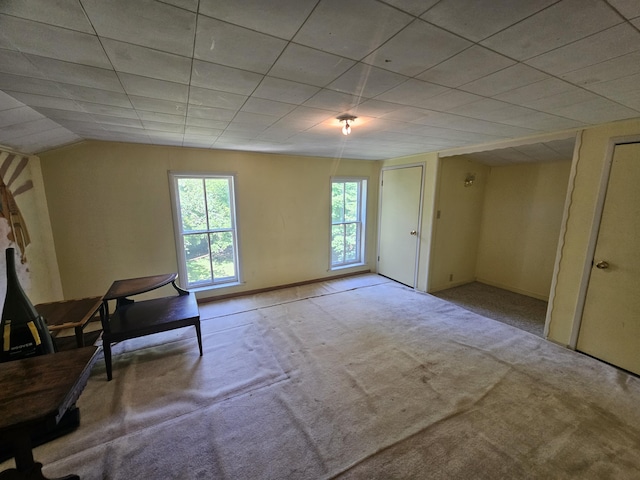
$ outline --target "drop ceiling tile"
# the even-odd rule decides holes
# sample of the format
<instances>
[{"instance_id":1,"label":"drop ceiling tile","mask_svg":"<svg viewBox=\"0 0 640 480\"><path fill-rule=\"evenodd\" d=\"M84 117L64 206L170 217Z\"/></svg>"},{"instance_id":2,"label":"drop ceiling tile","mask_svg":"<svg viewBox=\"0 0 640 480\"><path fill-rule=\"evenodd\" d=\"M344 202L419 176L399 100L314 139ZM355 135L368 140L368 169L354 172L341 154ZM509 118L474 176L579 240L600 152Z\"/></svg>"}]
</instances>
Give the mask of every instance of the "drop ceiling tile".
<instances>
[{"instance_id":1,"label":"drop ceiling tile","mask_svg":"<svg viewBox=\"0 0 640 480\"><path fill-rule=\"evenodd\" d=\"M42 78L42 75L36 66L30 61L29 56L18 51L14 50L0 49L0 72L4 73L8 73L16 75L27 76Z\"/></svg>"},{"instance_id":2,"label":"drop ceiling tile","mask_svg":"<svg viewBox=\"0 0 640 480\"><path fill-rule=\"evenodd\" d=\"M380 117L402 108L404 107L395 103L386 102L378 100L372 99L371 100L367 100L358 105L353 111L358 114L372 117Z\"/></svg>"},{"instance_id":3,"label":"drop ceiling tile","mask_svg":"<svg viewBox=\"0 0 640 480\"><path fill-rule=\"evenodd\" d=\"M358 63L326 87L340 92L353 94L361 97L370 98L380 94L406 81L407 77L363 63Z\"/></svg>"},{"instance_id":4,"label":"drop ceiling tile","mask_svg":"<svg viewBox=\"0 0 640 480\"><path fill-rule=\"evenodd\" d=\"M294 123L299 122L309 122L313 124L317 124L334 117L334 112L311 107L301 106L295 109L284 117L283 120Z\"/></svg>"},{"instance_id":5,"label":"drop ceiling tile","mask_svg":"<svg viewBox=\"0 0 640 480\"><path fill-rule=\"evenodd\" d=\"M524 64L517 64L469 83L460 86L459 89L484 96L493 96L533 83L550 78L549 76Z\"/></svg>"},{"instance_id":6,"label":"drop ceiling tile","mask_svg":"<svg viewBox=\"0 0 640 480\"><path fill-rule=\"evenodd\" d=\"M597 95L589 91L576 88L576 89L560 94L543 97L536 100L531 100L527 101L527 106L533 109L549 113L554 114L560 109L577 104L591 101L599 98Z\"/></svg>"},{"instance_id":7,"label":"drop ceiling tile","mask_svg":"<svg viewBox=\"0 0 640 480\"><path fill-rule=\"evenodd\" d=\"M82 111L82 108L77 101L65 98L57 97L53 97L41 95L8 91L13 97L26 105L33 107L53 108L56 109L74 111Z\"/></svg>"},{"instance_id":8,"label":"drop ceiling tile","mask_svg":"<svg viewBox=\"0 0 640 480\"><path fill-rule=\"evenodd\" d=\"M39 74L38 76L48 80L63 83L88 87L122 93L124 92L117 76L113 70L78 64L32 55L25 55L30 63L38 70Z\"/></svg>"},{"instance_id":9,"label":"drop ceiling tile","mask_svg":"<svg viewBox=\"0 0 640 480\"><path fill-rule=\"evenodd\" d=\"M142 122L138 119L127 118L107 115L92 114L92 116L96 122L104 126L112 125L116 125L135 128L142 128Z\"/></svg>"},{"instance_id":10,"label":"drop ceiling tile","mask_svg":"<svg viewBox=\"0 0 640 480\"><path fill-rule=\"evenodd\" d=\"M640 50L632 53L628 54L587 67L562 74L562 78L577 85L581 85L587 87L591 84L612 80L637 73L640 73Z\"/></svg>"},{"instance_id":11,"label":"drop ceiling tile","mask_svg":"<svg viewBox=\"0 0 640 480\"><path fill-rule=\"evenodd\" d=\"M447 92L449 88L415 79L411 79L406 82L376 97L376 99L393 103L416 106L421 106L432 97Z\"/></svg>"},{"instance_id":12,"label":"drop ceiling tile","mask_svg":"<svg viewBox=\"0 0 640 480\"><path fill-rule=\"evenodd\" d=\"M245 95L250 95L256 88L263 78L263 76L256 73L206 62L194 59L193 64L191 81L191 85L209 89Z\"/></svg>"},{"instance_id":13,"label":"drop ceiling tile","mask_svg":"<svg viewBox=\"0 0 640 480\"><path fill-rule=\"evenodd\" d=\"M532 111L519 116L512 116L510 115L501 122L514 126L524 127L536 130L548 132L568 129L584 127L585 123L578 121L542 112Z\"/></svg>"},{"instance_id":14,"label":"drop ceiling tile","mask_svg":"<svg viewBox=\"0 0 640 480\"><path fill-rule=\"evenodd\" d=\"M628 19L632 19L640 16L640 3L636 0L608 0L608 2L615 8L624 16Z\"/></svg>"},{"instance_id":15,"label":"drop ceiling tile","mask_svg":"<svg viewBox=\"0 0 640 480\"><path fill-rule=\"evenodd\" d=\"M419 16L425 12L440 0L386 0L386 3L394 6L410 14L415 16Z\"/></svg>"},{"instance_id":16,"label":"drop ceiling tile","mask_svg":"<svg viewBox=\"0 0 640 480\"><path fill-rule=\"evenodd\" d=\"M175 102L145 97L141 97L130 95L129 98L135 109L138 110L176 115L186 115L186 103Z\"/></svg>"},{"instance_id":17,"label":"drop ceiling tile","mask_svg":"<svg viewBox=\"0 0 640 480\"><path fill-rule=\"evenodd\" d=\"M620 16L609 7L606 3L599 0L562 0L539 13L485 40L482 44L510 57L520 60L525 60L565 45L606 29L622 22Z\"/></svg>"},{"instance_id":18,"label":"drop ceiling tile","mask_svg":"<svg viewBox=\"0 0 640 480\"><path fill-rule=\"evenodd\" d=\"M515 61L478 45L475 45L470 48L462 52L419 75L418 79L452 87L457 87L504 69L516 63Z\"/></svg>"},{"instance_id":19,"label":"drop ceiling tile","mask_svg":"<svg viewBox=\"0 0 640 480\"><path fill-rule=\"evenodd\" d=\"M471 40L477 42L518 22L552 4L558 0L528 0L524 2L515 2L511 0L443 0L420 17L431 23L439 26Z\"/></svg>"},{"instance_id":20,"label":"drop ceiling tile","mask_svg":"<svg viewBox=\"0 0 640 480\"><path fill-rule=\"evenodd\" d=\"M185 115L174 115L163 113L153 112L142 110L135 110L137 116L142 120L153 121L165 123L184 124L185 122Z\"/></svg>"},{"instance_id":21,"label":"drop ceiling tile","mask_svg":"<svg viewBox=\"0 0 640 480\"><path fill-rule=\"evenodd\" d=\"M0 128L7 126L44 118L42 114L39 113L31 108L26 106L0 111Z\"/></svg>"},{"instance_id":22,"label":"drop ceiling tile","mask_svg":"<svg viewBox=\"0 0 640 480\"><path fill-rule=\"evenodd\" d=\"M191 59L189 58L140 46L104 38L102 43L108 56L116 71L179 83L188 84L191 76Z\"/></svg>"},{"instance_id":23,"label":"drop ceiling tile","mask_svg":"<svg viewBox=\"0 0 640 480\"><path fill-rule=\"evenodd\" d=\"M199 0L162 0L166 3L194 12L198 12L198 6Z\"/></svg>"},{"instance_id":24,"label":"drop ceiling tile","mask_svg":"<svg viewBox=\"0 0 640 480\"><path fill-rule=\"evenodd\" d=\"M78 106L85 112L98 115L105 115L124 118L134 119L138 119L139 117L138 113L132 108L128 108L85 102L77 102Z\"/></svg>"},{"instance_id":25,"label":"drop ceiling tile","mask_svg":"<svg viewBox=\"0 0 640 480\"><path fill-rule=\"evenodd\" d=\"M58 0L54 1L48 0L10 1L0 2L0 13L8 15L68 29L93 34L93 28L87 19L81 4L76 0Z\"/></svg>"},{"instance_id":26,"label":"drop ceiling tile","mask_svg":"<svg viewBox=\"0 0 640 480\"><path fill-rule=\"evenodd\" d=\"M270 67L282 52L288 42L281 39L213 19L200 15L198 21L194 57L201 60L264 74L268 72Z\"/></svg>"},{"instance_id":27,"label":"drop ceiling tile","mask_svg":"<svg viewBox=\"0 0 640 480\"><path fill-rule=\"evenodd\" d=\"M425 118L431 111L429 110L411 106L404 106L403 108L399 108L392 111L384 115L384 119L397 121L402 122L416 122L420 120Z\"/></svg>"},{"instance_id":28,"label":"drop ceiling tile","mask_svg":"<svg viewBox=\"0 0 640 480\"><path fill-rule=\"evenodd\" d=\"M229 121L233 119L236 114L236 110L230 110L218 108L200 106L188 105L187 116L192 117L211 120L225 121Z\"/></svg>"},{"instance_id":29,"label":"drop ceiling tile","mask_svg":"<svg viewBox=\"0 0 640 480\"><path fill-rule=\"evenodd\" d=\"M262 131L262 130L276 121L278 117L273 116L241 111L235 117L228 127L231 130L236 130L235 125L242 124L244 129L251 128Z\"/></svg>"},{"instance_id":30,"label":"drop ceiling tile","mask_svg":"<svg viewBox=\"0 0 640 480\"><path fill-rule=\"evenodd\" d=\"M469 117L482 119L483 118L491 119L495 112L503 111L516 106L504 102L490 98L477 97L479 98L479 100L456 107L448 110L449 113ZM521 107L515 107L518 108L523 108Z\"/></svg>"},{"instance_id":31,"label":"drop ceiling tile","mask_svg":"<svg viewBox=\"0 0 640 480\"><path fill-rule=\"evenodd\" d=\"M240 109L247 99L247 96L213 90L192 86L189 91L189 104L199 106L199 105L203 106L223 108L232 110L236 110Z\"/></svg>"},{"instance_id":32,"label":"drop ceiling tile","mask_svg":"<svg viewBox=\"0 0 640 480\"><path fill-rule=\"evenodd\" d=\"M127 108L131 108L131 103L126 94L73 85L62 84L58 84L63 91L65 92L67 97L76 100Z\"/></svg>"},{"instance_id":33,"label":"drop ceiling tile","mask_svg":"<svg viewBox=\"0 0 640 480\"><path fill-rule=\"evenodd\" d=\"M0 131L0 142L2 142L27 136L40 134L41 132L60 127L55 122L47 118L41 118L39 119L33 120L15 124L4 126Z\"/></svg>"},{"instance_id":34,"label":"drop ceiling tile","mask_svg":"<svg viewBox=\"0 0 640 480\"><path fill-rule=\"evenodd\" d=\"M370 53L394 35L411 22L412 17L389 6L373 0L351 0L347 2L340 0L321 0L294 38L294 42L358 61ZM371 27L376 24L376 28Z\"/></svg>"},{"instance_id":35,"label":"drop ceiling tile","mask_svg":"<svg viewBox=\"0 0 640 480\"><path fill-rule=\"evenodd\" d=\"M348 111L358 104L358 98L350 94L343 93L325 89L323 89L303 104L307 106L334 110L341 113Z\"/></svg>"},{"instance_id":36,"label":"drop ceiling tile","mask_svg":"<svg viewBox=\"0 0 640 480\"><path fill-rule=\"evenodd\" d=\"M636 91L640 91L640 73L635 74L603 82L595 83L584 87L589 90L608 97L612 98L617 95Z\"/></svg>"},{"instance_id":37,"label":"drop ceiling tile","mask_svg":"<svg viewBox=\"0 0 640 480\"><path fill-rule=\"evenodd\" d=\"M215 120L203 118L187 117L186 120L186 126L194 126L199 127L210 128L218 130L224 130L228 126L228 122L226 121Z\"/></svg>"},{"instance_id":38,"label":"drop ceiling tile","mask_svg":"<svg viewBox=\"0 0 640 480\"><path fill-rule=\"evenodd\" d=\"M67 29L7 16L0 14L0 48L18 51L25 53L108 69L111 65L96 36Z\"/></svg>"},{"instance_id":39,"label":"drop ceiling tile","mask_svg":"<svg viewBox=\"0 0 640 480\"><path fill-rule=\"evenodd\" d=\"M597 64L638 50L640 46L640 32L628 24L624 23L595 34L578 41L526 61L527 64L553 74L557 75ZM588 55L583 54L588 51Z\"/></svg>"},{"instance_id":40,"label":"drop ceiling tile","mask_svg":"<svg viewBox=\"0 0 640 480\"><path fill-rule=\"evenodd\" d=\"M454 89L450 89L450 90L421 102L420 106L431 110L444 111L450 111L458 107L483 99L483 97L466 92Z\"/></svg>"},{"instance_id":41,"label":"drop ceiling tile","mask_svg":"<svg viewBox=\"0 0 640 480\"><path fill-rule=\"evenodd\" d=\"M150 121L142 121L142 125L145 130L175 133L184 134L184 125L167 123L158 122Z\"/></svg>"},{"instance_id":42,"label":"drop ceiling tile","mask_svg":"<svg viewBox=\"0 0 640 480\"><path fill-rule=\"evenodd\" d=\"M68 98L68 94L61 88L61 84L42 79L20 76L9 74L0 74L0 89L7 91L36 94L48 96Z\"/></svg>"},{"instance_id":43,"label":"drop ceiling tile","mask_svg":"<svg viewBox=\"0 0 640 480\"><path fill-rule=\"evenodd\" d=\"M250 97L242 107L241 111L245 112L265 114L279 117L285 115L293 110L296 106L291 104L253 97Z\"/></svg>"},{"instance_id":44,"label":"drop ceiling tile","mask_svg":"<svg viewBox=\"0 0 640 480\"><path fill-rule=\"evenodd\" d=\"M293 3L289 0L270 0L267 9L263 0L200 0L200 13L207 16L274 36L290 40L300 27L316 5L318 0L297 0Z\"/></svg>"},{"instance_id":45,"label":"drop ceiling tile","mask_svg":"<svg viewBox=\"0 0 640 480\"><path fill-rule=\"evenodd\" d=\"M185 139L188 136L193 136L192 139L196 136L203 136L210 137L210 143L212 143L215 138L211 137L216 137L220 135L224 130L203 127L191 126L185 126Z\"/></svg>"},{"instance_id":46,"label":"drop ceiling tile","mask_svg":"<svg viewBox=\"0 0 640 480\"><path fill-rule=\"evenodd\" d=\"M187 85L144 77L140 76L123 73L118 74L127 95L141 96L158 99L173 101L183 103L187 102L189 89Z\"/></svg>"},{"instance_id":47,"label":"drop ceiling tile","mask_svg":"<svg viewBox=\"0 0 640 480\"><path fill-rule=\"evenodd\" d=\"M0 111L10 109L22 107L23 103L17 100L12 96L0 90Z\"/></svg>"},{"instance_id":48,"label":"drop ceiling tile","mask_svg":"<svg viewBox=\"0 0 640 480\"><path fill-rule=\"evenodd\" d=\"M82 138L66 129L62 127L55 128L33 134L26 137L22 137L12 141L12 148L18 151L29 154L36 154L53 148L78 142L82 140Z\"/></svg>"},{"instance_id":49,"label":"drop ceiling tile","mask_svg":"<svg viewBox=\"0 0 640 480\"><path fill-rule=\"evenodd\" d=\"M414 76L471 46L470 42L437 27L417 19L409 25L382 46L366 57L363 61L407 76ZM415 48L420 44L425 48Z\"/></svg>"},{"instance_id":50,"label":"drop ceiling tile","mask_svg":"<svg viewBox=\"0 0 640 480\"><path fill-rule=\"evenodd\" d=\"M126 0L112 0L108 2L101 0L82 0L82 4L95 30L99 36L147 47L184 56L192 56L196 19L195 13L153 0L137 0L133 2Z\"/></svg>"},{"instance_id":51,"label":"drop ceiling tile","mask_svg":"<svg viewBox=\"0 0 640 480\"><path fill-rule=\"evenodd\" d=\"M283 79L318 86L325 86L333 81L353 66L355 62L341 57L309 48L301 45L289 44L281 56L269 71L269 75Z\"/></svg>"},{"instance_id":52,"label":"drop ceiling tile","mask_svg":"<svg viewBox=\"0 0 640 480\"><path fill-rule=\"evenodd\" d=\"M543 98L575 91L577 88L569 83L555 78L547 78L547 79L517 88L501 94L495 95L495 99L518 105L529 106L529 104Z\"/></svg>"},{"instance_id":53,"label":"drop ceiling tile","mask_svg":"<svg viewBox=\"0 0 640 480\"><path fill-rule=\"evenodd\" d=\"M605 123L621 119L638 117L639 111L631 109L610 100L600 97L589 101L555 109L556 114L562 116L590 124Z\"/></svg>"},{"instance_id":54,"label":"drop ceiling tile","mask_svg":"<svg viewBox=\"0 0 640 480\"><path fill-rule=\"evenodd\" d=\"M90 123L95 123L95 118L90 113L84 112L64 110L42 107L36 107L36 110L55 122L62 124L63 121Z\"/></svg>"},{"instance_id":55,"label":"drop ceiling tile","mask_svg":"<svg viewBox=\"0 0 640 480\"><path fill-rule=\"evenodd\" d=\"M276 101L281 101L286 103L301 104L320 90L320 88L292 81L266 76L255 90L252 96L254 97Z\"/></svg>"}]
</instances>

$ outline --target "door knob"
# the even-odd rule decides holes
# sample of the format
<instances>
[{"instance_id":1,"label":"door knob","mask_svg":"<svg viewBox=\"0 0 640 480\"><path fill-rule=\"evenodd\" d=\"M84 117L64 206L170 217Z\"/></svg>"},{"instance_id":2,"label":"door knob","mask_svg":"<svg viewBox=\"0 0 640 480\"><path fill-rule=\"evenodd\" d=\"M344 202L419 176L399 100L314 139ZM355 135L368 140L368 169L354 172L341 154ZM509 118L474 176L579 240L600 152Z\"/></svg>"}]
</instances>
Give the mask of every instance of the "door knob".
<instances>
[{"instance_id":1,"label":"door knob","mask_svg":"<svg viewBox=\"0 0 640 480\"><path fill-rule=\"evenodd\" d=\"M609 266L608 262L604 261L600 261L595 264L596 268L601 269L605 269L609 268Z\"/></svg>"},{"instance_id":2,"label":"door knob","mask_svg":"<svg viewBox=\"0 0 640 480\"><path fill-rule=\"evenodd\" d=\"M417 235L417 231L416 230L412 230L410 233L410 235L415 236Z\"/></svg>"}]
</instances>

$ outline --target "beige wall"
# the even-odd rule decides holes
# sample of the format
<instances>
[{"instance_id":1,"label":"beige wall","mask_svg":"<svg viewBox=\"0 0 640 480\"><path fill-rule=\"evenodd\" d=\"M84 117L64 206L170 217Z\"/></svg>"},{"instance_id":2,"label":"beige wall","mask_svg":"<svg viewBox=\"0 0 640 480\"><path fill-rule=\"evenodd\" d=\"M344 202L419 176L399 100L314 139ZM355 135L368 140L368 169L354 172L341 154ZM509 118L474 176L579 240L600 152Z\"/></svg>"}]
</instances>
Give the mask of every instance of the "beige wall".
<instances>
[{"instance_id":1,"label":"beige wall","mask_svg":"<svg viewBox=\"0 0 640 480\"><path fill-rule=\"evenodd\" d=\"M492 167L488 176L484 199L483 216L478 252L476 275L478 281L541 299L548 300L550 290L571 164L568 160L560 162L524 164Z\"/></svg>"},{"instance_id":2,"label":"beige wall","mask_svg":"<svg viewBox=\"0 0 640 480\"><path fill-rule=\"evenodd\" d=\"M592 230L596 224L595 213L602 171L611 139L615 137L640 134L640 118L631 121L618 122L587 129L582 134L581 144L571 172L576 174L569 180L572 187L563 243L560 256L555 288L552 294L548 324L549 330L547 338L561 344L570 345L572 332L575 322L580 318L579 304L581 292L586 280L583 274L586 265L590 265L592 259L588 257L588 249ZM610 315L616 315L614 310Z\"/></svg>"},{"instance_id":3,"label":"beige wall","mask_svg":"<svg viewBox=\"0 0 640 480\"><path fill-rule=\"evenodd\" d=\"M375 270L377 209L379 162L314 158L99 142L89 142L41 154L42 168L64 294L66 298L103 294L113 280L177 271L175 241L169 188L168 171L235 173L241 268L243 285L198 294L203 297L282 285L366 269ZM335 272L329 270L330 177L334 175L363 176L370 178L368 188L367 265Z\"/></svg>"},{"instance_id":4,"label":"beige wall","mask_svg":"<svg viewBox=\"0 0 640 480\"><path fill-rule=\"evenodd\" d=\"M439 186L436 208L440 213L440 218L435 221L434 252L431 268L431 279L429 291L435 291L474 281L476 277L476 263L483 213L483 201L487 176L490 170L488 166L471 161L460 156L454 156L441 159ZM465 187L464 182L469 174L476 175L473 185Z\"/></svg>"}]
</instances>

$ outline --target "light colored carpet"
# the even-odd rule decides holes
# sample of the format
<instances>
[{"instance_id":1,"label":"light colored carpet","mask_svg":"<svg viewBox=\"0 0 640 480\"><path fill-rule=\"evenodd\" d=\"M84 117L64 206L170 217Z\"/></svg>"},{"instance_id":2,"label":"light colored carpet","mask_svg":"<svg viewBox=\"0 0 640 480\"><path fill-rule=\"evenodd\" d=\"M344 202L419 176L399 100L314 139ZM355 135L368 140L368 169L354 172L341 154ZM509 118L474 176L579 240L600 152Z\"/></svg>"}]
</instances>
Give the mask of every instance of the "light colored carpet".
<instances>
[{"instance_id":1,"label":"light colored carpet","mask_svg":"<svg viewBox=\"0 0 640 480\"><path fill-rule=\"evenodd\" d=\"M564 479L640 478L640 380L612 367L529 334L374 275L357 277L202 305L204 356L199 358L194 329L185 329L120 343L114 351L114 380L107 383L103 362L98 363L78 404L82 415L81 427L71 434L37 448L34 454L50 477L76 472L84 479L412 479Z\"/></svg>"}]
</instances>

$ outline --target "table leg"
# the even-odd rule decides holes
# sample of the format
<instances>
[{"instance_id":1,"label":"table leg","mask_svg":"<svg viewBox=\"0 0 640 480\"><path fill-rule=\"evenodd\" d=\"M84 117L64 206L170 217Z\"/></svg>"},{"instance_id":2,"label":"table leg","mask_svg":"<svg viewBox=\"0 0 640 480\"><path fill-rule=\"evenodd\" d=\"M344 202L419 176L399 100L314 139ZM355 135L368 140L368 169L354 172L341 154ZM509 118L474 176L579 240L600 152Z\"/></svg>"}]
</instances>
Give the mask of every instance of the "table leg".
<instances>
[{"instance_id":1,"label":"table leg","mask_svg":"<svg viewBox=\"0 0 640 480\"><path fill-rule=\"evenodd\" d=\"M77 345L80 348L85 346L84 344L84 340L83 327L81 326L77 326L79 327L75 327L75 334Z\"/></svg>"},{"instance_id":2,"label":"table leg","mask_svg":"<svg viewBox=\"0 0 640 480\"><path fill-rule=\"evenodd\" d=\"M56 479L48 479L41 473L42 464L34 461L31 443L31 436L29 430L21 430L14 433L12 440L16 469L10 469L0 472L0 480L79 480L79 476L75 475L70 475Z\"/></svg>"}]
</instances>

